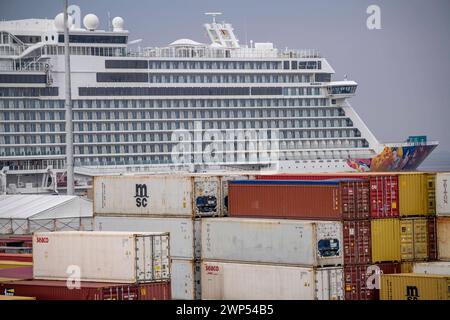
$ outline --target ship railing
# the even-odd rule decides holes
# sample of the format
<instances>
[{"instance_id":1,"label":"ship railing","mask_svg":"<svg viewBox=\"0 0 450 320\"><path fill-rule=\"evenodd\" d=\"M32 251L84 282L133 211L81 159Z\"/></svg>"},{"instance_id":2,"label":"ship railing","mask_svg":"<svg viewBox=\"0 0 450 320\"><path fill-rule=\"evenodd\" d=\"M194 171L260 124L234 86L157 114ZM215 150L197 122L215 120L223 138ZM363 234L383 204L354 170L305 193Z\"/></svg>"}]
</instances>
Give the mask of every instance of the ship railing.
<instances>
[{"instance_id":1,"label":"ship railing","mask_svg":"<svg viewBox=\"0 0 450 320\"><path fill-rule=\"evenodd\" d=\"M136 57L175 58L255 58L320 58L322 57L319 51L315 49L293 50L289 50L281 51L277 49L236 48L238 49L222 48L198 47L165 47L161 48L155 47L146 47L148 48L127 49L126 54L128 56Z\"/></svg>"},{"instance_id":2,"label":"ship railing","mask_svg":"<svg viewBox=\"0 0 450 320\"><path fill-rule=\"evenodd\" d=\"M408 142L390 143L383 143L384 146L391 147L397 147L401 146L402 147L419 146L438 145L439 143L439 141L427 141L425 142Z\"/></svg>"}]
</instances>

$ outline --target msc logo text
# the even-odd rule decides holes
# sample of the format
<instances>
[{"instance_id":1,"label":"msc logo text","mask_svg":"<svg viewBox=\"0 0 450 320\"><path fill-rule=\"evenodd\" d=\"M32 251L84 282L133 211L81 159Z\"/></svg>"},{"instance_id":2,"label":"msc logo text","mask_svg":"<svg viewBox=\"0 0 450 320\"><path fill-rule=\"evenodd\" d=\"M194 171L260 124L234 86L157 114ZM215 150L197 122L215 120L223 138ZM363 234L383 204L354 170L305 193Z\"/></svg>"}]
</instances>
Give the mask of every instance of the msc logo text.
<instances>
[{"instance_id":1,"label":"msc logo text","mask_svg":"<svg viewBox=\"0 0 450 320\"><path fill-rule=\"evenodd\" d=\"M147 185L145 184L136 184L135 192L135 196L134 197L136 200L136 206L139 207L147 207L148 203L148 199L149 197L147 191Z\"/></svg>"}]
</instances>

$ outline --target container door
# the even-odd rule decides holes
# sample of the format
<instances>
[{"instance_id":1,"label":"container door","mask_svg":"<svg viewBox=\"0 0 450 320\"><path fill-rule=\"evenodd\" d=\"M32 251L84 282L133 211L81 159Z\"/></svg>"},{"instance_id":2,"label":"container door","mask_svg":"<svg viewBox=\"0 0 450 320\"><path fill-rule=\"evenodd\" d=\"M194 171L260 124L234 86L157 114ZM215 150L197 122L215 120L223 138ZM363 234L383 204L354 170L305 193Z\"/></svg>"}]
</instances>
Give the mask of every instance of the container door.
<instances>
[{"instance_id":1,"label":"container door","mask_svg":"<svg viewBox=\"0 0 450 320\"><path fill-rule=\"evenodd\" d=\"M169 237L166 233L162 235L139 235L135 237L136 245L135 249L136 251L136 281L140 282L162 280L170 279L170 264Z\"/></svg>"},{"instance_id":2,"label":"container door","mask_svg":"<svg viewBox=\"0 0 450 320\"><path fill-rule=\"evenodd\" d=\"M220 211L220 185L218 177L194 177L194 202L195 212L196 216L215 216L219 215Z\"/></svg>"},{"instance_id":3,"label":"container door","mask_svg":"<svg viewBox=\"0 0 450 320\"><path fill-rule=\"evenodd\" d=\"M428 245L427 241L428 239L427 230L428 232L427 223L427 218L418 218L413 220L414 222L414 259L419 260L426 260L428 257Z\"/></svg>"},{"instance_id":4,"label":"container door","mask_svg":"<svg viewBox=\"0 0 450 320\"><path fill-rule=\"evenodd\" d=\"M400 222L400 241L401 259L405 261L410 261L414 259L414 235L413 230L414 228L413 219L401 219Z\"/></svg>"},{"instance_id":5,"label":"container door","mask_svg":"<svg viewBox=\"0 0 450 320\"><path fill-rule=\"evenodd\" d=\"M325 268L323 269L317 269L315 274L316 298L318 300L344 300L343 283L343 268Z\"/></svg>"},{"instance_id":6,"label":"container door","mask_svg":"<svg viewBox=\"0 0 450 320\"><path fill-rule=\"evenodd\" d=\"M428 174L427 177L427 211L429 215L434 215L436 212L436 188L435 190L436 184L436 175L434 174Z\"/></svg>"},{"instance_id":7,"label":"container door","mask_svg":"<svg viewBox=\"0 0 450 320\"><path fill-rule=\"evenodd\" d=\"M142 282L154 280L156 276L154 268L154 255L153 246L154 236L148 235L140 235L135 237L136 245L135 244L136 258L136 282Z\"/></svg>"},{"instance_id":8,"label":"container door","mask_svg":"<svg viewBox=\"0 0 450 320\"><path fill-rule=\"evenodd\" d=\"M429 217L427 221L427 229L428 252L428 256L429 260L436 260L438 255L437 254L437 232L436 217Z\"/></svg>"}]
</instances>

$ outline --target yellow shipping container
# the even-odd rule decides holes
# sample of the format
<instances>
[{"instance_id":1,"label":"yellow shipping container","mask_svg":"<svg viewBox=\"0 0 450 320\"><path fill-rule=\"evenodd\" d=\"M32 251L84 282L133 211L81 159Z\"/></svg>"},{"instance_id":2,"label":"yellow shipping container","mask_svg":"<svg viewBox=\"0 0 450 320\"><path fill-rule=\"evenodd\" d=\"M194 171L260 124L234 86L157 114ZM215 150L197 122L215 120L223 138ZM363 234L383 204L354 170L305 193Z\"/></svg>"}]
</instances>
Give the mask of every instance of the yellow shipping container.
<instances>
[{"instance_id":1,"label":"yellow shipping container","mask_svg":"<svg viewBox=\"0 0 450 320\"><path fill-rule=\"evenodd\" d=\"M32 262L28 262L12 261L0 261L0 269L9 268L13 268L27 266L31 266L33 265Z\"/></svg>"},{"instance_id":2,"label":"yellow shipping container","mask_svg":"<svg viewBox=\"0 0 450 320\"><path fill-rule=\"evenodd\" d=\"M428 222L427 218L407 218L403 219L400 219L400 243L401 259L405 261L420 260L426 260L428 257Z\"/></svg>"},{"instance_id":3,"label":"yellow shipping container","mask_svg":"<svg viewBox=\"0 0 450 320\"><path fill-rule=\"evenodd\" d=\"M413 268L414 262L402 262L401 265L401 273L411 273L413 272Z\"/></svg>"},{"instance_id":4,"label":"yellow shipping container","mask_svg":"<svg viewBox=\"0 0 450 320\"><path fill-rule=\"evenodd\" d=\"M399 261L401 260L400 241L400 220L395 218L389 219L375 219L371 221L372 254L372 263L380 262Z\"/></svg>"},{"instance_id":5,"label":"yellow shipping container","mask_svg":"<svg viewBox=\"0 0 450 320\"><path fill-rule=\"evenodd\" d=\"M437 239L438 255L438 259L441 260L450 260L450 217L437 217Z\"/></svg>"},{"instance_id":6,"label":"yellow shipping container","mask_svg":"<svg viewBox=\"0 0 450 320\"><path fill-rule=\"evenodd\" d=\"M440 275L420 274L411 273L407 274L381 274L380 300L450 300L450 276L446 275Z\"/></svg>"},{"instance_id":7,"label":"yellow shipping container","mask_svg":"<svg viewBox=\"0 0 450 320\"><path fill-rule=\"evenodd\" d=\"M435 173L399 173L399 210L400 216L409 216L432 215L436 214L435 187Z\"/></svg>"},{"instance_id":8,"label":"yellow shipping container","mask_svg":"<svg viewBox=\"0 0 450 320\"><path fill-rule=\"evenodd\" d=\"M36 300L36 298L34 297L18 296L12 296L4 295L0 295L0 300Z\"/></svg>"}]
</instances>

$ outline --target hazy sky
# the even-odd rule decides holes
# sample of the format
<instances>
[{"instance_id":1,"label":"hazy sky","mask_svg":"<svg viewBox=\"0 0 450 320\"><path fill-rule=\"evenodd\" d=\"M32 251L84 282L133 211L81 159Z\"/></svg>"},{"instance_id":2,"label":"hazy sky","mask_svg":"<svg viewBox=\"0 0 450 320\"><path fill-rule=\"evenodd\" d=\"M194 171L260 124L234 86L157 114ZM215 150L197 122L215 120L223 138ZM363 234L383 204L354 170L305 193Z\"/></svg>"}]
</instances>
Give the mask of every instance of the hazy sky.
<instances>
[{"instance_id":1,"label":"hazy sky","mask_svg":"<svg viewBox=\"0 0 450 320\"><path fill-rule=\"evenodd\" d=\"M450 151L450 135L449 131L450 117L450 0L284 0L273 1L255 0L132 0L127 1L109 0L72 0L68 3L80 5L83 16L88 13L94 13L99 16L102 28L106 28L108 10L112 17L120 15L125 19L125 26L131 33L130 40L142 38L144 46L163 46L179 38L190 38L202 42L208 41L202 24L210 19L203 12L216 11L225 13L220 19L232 23L242 44L250 40L260 42L273 41L278 48L318 48L337 72L333 79L340 80L346 73L349 80L355 80L359 85L356 96L349 101L380 141L403 141L409 135L426 135L432 140L440 140L440 151ZM49 0L30 1L20 0L9 1L0 0L0 19L51 18L62 11L63 1ZM371 3L381 7L381 30L369 30L366 25L367 16L366 9Z\"/></svg>"}]
</instances>

